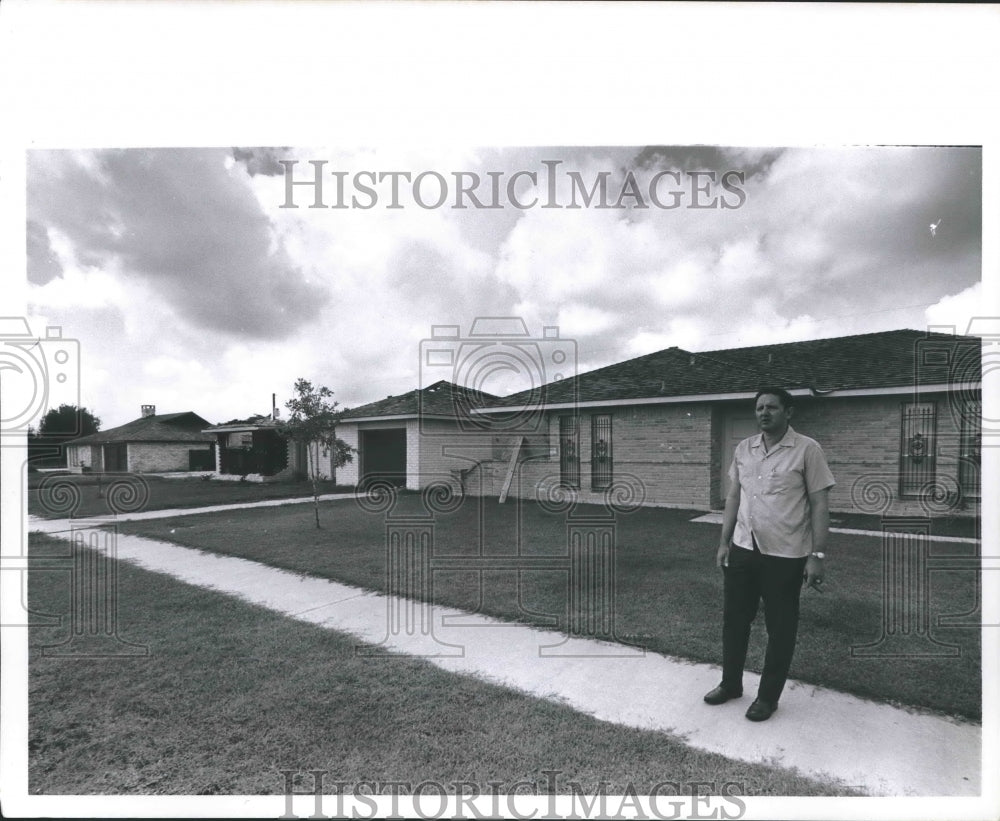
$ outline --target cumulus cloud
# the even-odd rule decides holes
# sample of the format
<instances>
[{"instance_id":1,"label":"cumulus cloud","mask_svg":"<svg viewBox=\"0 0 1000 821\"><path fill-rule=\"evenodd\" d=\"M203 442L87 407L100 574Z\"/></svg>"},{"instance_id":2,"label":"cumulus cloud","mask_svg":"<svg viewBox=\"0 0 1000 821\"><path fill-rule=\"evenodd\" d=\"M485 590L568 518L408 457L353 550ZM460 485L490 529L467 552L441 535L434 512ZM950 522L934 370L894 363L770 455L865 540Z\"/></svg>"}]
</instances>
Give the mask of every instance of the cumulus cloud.
<instances>
[{"instance_id":1,"label":"cumulus cloud","mask_svg":"<svg viewBox=\"0 0 1000 821\"><path fill-rule=\"evenodd\" d=\"M981 155L977 149L911 148L784 149L648 148L628 157L615 149L591 149L572 158L573 166L590 179L602 169L641 168L640 180L664 170L742 171L746 201L740 208L588 210L569 220L564 212L535 210L525 213L506 237L497 271L522 292L521 309L531 314L557 316L562 302L571 301L577 311L612 312L614 321L573 328L583 347L602 352L593 362L601 365L650 348L650 344L693 346L703 349L864 332L920 324L927 305L980 279ZM933 236L927 227L937 213L953 221L950 236Z\"/></svg>"},{"instance_id":2,"label":"cumulus cloud","mask_svg":"<svg viewBox=\"0 0 1000 821\"><path fill-rule=\"evenodd\" d=\"M284 174L284 166L280 164L279 160L285 158L288 152L288 148L232 148L233 158L244 166L251 177L258 175L277 176Z\"/></svg>"},{"instance_id":3,"label":"cumulus cloud","mask_svg":"<svg viewBox=\"0 0 1000 821\"><path fill-rule=\"evenodd\" d=\"M960 292L946 296L926 309L925 314L927 326L934 326L938 329L954 328L955 332L961 334L965 333L973 317L984 316L983 290L981 281Z\"/></svg>"},{"instance_id":4,"label":"cumulus cloud","mask_svg":"<svg viewBox=\"0 0 1000 821\"><path fill-rule=\"evenodd\" d=\"M33 223L56 229L69 239L78 265L117 272L124 279L138 278L150 284L159 298L174 311L180 321L251 338L282 338L316 317L330 295L325 284L313 280L292 262L242 177L226 169L225 152L210 150L147 150L132 149L81 154L67 152L34 152L30 158L28 208Z\"/></svg>"},{"instance_id":5,"label":"cumulus cloud","mask_svg":"<svg viewBox=\"0 0 1000 821\"><path fill-rule=\"evenodd\" d=\"M29 160L29 253L33 303L62 324L79 315L95 320L79 335L96 372L114 375L102 384L120 384L126 422L142 401L168 408L158 393L216 420L268 410L271 390L282 396L298 375L332 387L347 406L414 389L421 378L419 348L435 324L458 324L465 333L476 316L522 316L534 337L549 325L575 340L583 371L674 345L703 350L938 324L965 326L981 292L981 151L961 148L889 148L801 149L662 146L427 150L272 149L33 152ZM661 171L679 172L680 207L478 209L282 209L284 159L322 159L337 171L388 170L511 174L521 170L538 173L537 185L522 177L521 200L549 196L543 161L559 161L555 192L562 203L570 202L570 171L588 184L606 172L613 202L625 173L633 172L640 192ZM745 198L737 207L691 208L691 170L716 175L737 170ZM116 418L98 401L102 417Z\"/></svg>"},{"instance_id":6,"label":"cumulus cloud","mask_svg":"<svg viewBox=\"0 0 1000 821\"><path fill-rule=\"evenodd\" d=\"M28 266L27 273L29 282L44 285L53 279L62 275L63 271L62 266L52 245L46 227L38 222L29 219L27 223L27 252Z\"/></svg>"}]
</instances>

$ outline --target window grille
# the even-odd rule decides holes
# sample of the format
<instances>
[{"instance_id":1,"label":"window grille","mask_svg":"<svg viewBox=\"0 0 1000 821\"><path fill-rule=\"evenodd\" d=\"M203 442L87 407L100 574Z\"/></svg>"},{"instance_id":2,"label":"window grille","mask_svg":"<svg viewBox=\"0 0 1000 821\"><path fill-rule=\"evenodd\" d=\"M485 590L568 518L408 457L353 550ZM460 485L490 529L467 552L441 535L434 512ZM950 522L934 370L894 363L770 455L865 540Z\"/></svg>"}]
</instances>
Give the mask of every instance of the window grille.
<instances>
[{"instance_id":1,"label":"window grille","mask_svg":"<svg viewBox=\"0 0 1000 821\"><path fill-rule=\"evenodd\" d=\"M902 420L900 462L900 496L917 496L930 484L934 482L936 474L936 406L933 402L905 404L902 408Z\"/></svg>"},{"instance_id":2,"label":"window grille","mask_svg":"<svg viewBox=\"0 0 1000 821\"><path fill-rule=\"evenodd\" d=\"M959 470L959 485L963 499L981 499L980 473L981 465L981 421L978 407L966 408L962 416Z\"/></svg>"},{"instance_id":3,"label":"window grille","mask_svg":"<svg viewBox=\"0 0 1000 821\"><path fill-rule=\"evenodd\" d=\"M579 442L578 419L574 416L566 415L559 418L560 453L560 479L563 486L574 488L580 488Z\"/></svg>"},{"instance_id":4,"label":"window grille","mask_svg":"<svg viewBox=\"0 0 1000 821\"><path fill-rule=\"evenodd\" d=\"M592 417L592 450L591 461L592 471L591 482L593 490L605 490L612 484L613 471L612 418L610 414L597 414Z\"/></svg>"}]
</instances>

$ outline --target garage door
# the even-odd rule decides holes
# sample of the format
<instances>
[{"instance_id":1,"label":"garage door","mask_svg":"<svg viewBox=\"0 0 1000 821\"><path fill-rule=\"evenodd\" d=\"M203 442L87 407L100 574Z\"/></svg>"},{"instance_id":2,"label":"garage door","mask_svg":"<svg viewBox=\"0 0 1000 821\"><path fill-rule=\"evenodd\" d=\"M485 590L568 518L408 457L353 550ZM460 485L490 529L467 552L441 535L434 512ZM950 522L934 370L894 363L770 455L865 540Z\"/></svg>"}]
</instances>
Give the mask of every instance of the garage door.
<instances>
[{"instance_id":1,"label":"garage door","mask_svg":"<svg viewBox=\"0 0 1000 821\"><path fill-rule=\"evenodd\" d=\"M361 482L362 486L376 479L385 480L397 486L406 486L406 432L405 428L360 431L359 443L361 470Z\"/></svg>"}]
</instances>

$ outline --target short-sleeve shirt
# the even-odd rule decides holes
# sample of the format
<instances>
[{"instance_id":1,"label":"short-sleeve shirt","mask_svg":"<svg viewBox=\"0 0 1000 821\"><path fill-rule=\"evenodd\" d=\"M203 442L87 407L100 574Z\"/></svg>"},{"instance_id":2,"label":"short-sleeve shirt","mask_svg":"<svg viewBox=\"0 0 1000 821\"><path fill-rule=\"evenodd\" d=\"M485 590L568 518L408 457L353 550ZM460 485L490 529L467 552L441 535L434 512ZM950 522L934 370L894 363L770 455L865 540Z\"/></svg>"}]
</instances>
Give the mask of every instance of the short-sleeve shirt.
<instances>
[{"instance_id":1,"label":"short-sleeve shirt","mask_svg":"<svg viewBox=\"0 0 1000 821\"><path fill-rule=\"evenodd\" d=\"M733 544L751 550L755 539L761 553L788 558L803 558L812 551L813 540L809 494L831 487L836 483L820 446L815 440L797 433L789 426L783 438L765 452L762 433L752 436L738 443L729 472L730 480L741 487L741 495Z\"/></svg>"}]
</instances>

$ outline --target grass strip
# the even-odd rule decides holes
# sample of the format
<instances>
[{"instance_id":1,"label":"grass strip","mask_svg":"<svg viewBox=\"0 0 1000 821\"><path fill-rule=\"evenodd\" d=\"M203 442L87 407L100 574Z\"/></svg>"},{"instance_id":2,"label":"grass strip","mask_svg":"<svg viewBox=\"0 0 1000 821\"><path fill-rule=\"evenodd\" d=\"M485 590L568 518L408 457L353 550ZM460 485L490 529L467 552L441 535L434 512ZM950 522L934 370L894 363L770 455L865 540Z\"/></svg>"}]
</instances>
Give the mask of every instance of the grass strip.
<instances>
[{"instance_id":1,"label":"grass strip","mask_svg":"<svg viewBox=\"0 0 1000 821\"><path fill-rule=\"evenodd\" d=\"M603 782L607 794L648 793L657 784L707 782L721 795L847 795L846 787L825 785L780 768L748 764L688 748L680 740L658 733L624 728L583 715L564 706L470 678L447 673L422 660L405 657L373 658L358 655L351 638L124 563L119 563L120 638L149 647L148 657L66 658L42 656L39 647L64 641L68 627L31 628L29 716L29 788L32 794L282 794L285 770L326 770L328 792L336 781L418 784L472 782L486 795L496 781L502 794L524 780L539 794L555 791L594 793ZM35 611L65 615L71 603L67 572L29 572L29 603ZM30 539L30 557L65 553L65 544L36 533Z\"/></svg>"},{"instance_id":2,"label":"grass strip","mask_svg":"<svg viewBox=\"0 0 1000 821\"><path fill-rule=\"evenodd\" d=\"M117 512L125 513L143 510L160 510L176 508L189 508L290 498L311 498L314 492L310 481L293 481L274 483L169 478L131 474L80 474L60 475L30 474L28 486L28 510L30 514L50 518L107 516ZM353 492L353 488L345 487L326 481L318 484L319 494Z\"/></svg>"}]
</instances>

